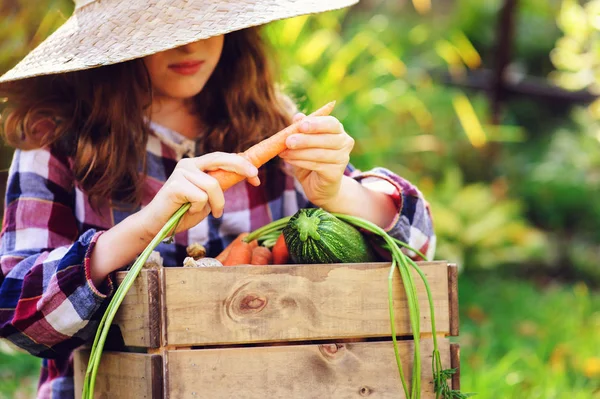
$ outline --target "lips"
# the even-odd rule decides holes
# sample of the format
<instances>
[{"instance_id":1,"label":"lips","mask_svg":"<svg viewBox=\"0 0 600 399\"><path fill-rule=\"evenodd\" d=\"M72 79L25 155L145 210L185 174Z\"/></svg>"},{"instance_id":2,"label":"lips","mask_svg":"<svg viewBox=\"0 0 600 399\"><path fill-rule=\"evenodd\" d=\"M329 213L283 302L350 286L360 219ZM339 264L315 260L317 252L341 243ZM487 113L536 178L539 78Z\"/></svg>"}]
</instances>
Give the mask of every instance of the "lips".
<instances>
[{"instance_id":1,"label":"lips","mask_svg":"<svg viewBox=\"0 0 600 399\"><path fill-rule=\"evenodd\" d=\"M205 61L186 61L174 64L170 64L168 67L173 71L179 74L184 75L192 75L196 73L201 68Z\"/></svg>"}]
</instances>

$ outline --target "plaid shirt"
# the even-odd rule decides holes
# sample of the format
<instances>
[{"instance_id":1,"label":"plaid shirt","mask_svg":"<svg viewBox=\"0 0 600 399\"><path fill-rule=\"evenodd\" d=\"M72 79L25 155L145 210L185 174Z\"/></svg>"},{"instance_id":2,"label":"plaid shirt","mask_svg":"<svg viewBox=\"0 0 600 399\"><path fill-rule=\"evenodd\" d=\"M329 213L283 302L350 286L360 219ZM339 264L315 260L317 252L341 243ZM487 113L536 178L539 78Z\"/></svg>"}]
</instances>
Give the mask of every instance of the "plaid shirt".
<instances>
[{"instance_id":1,"label":"plaid shirt","mask_svg":"<svg viewBox=\"0 0 600 399\"><path fill-rule=\"evenodd\" d=\"M72 351L94 336L98 322L114 289L110 277L98 288L90 280L89 260L98 235L118 223L136 210L124 211L112 203L94 212L85 192L77 187L71 169L71 160L53 149L44 148L30 151L16 150L9 174L2 231L0 238L0 336L31 353L44 359L37 398L74 398ZM161 243L157 249L168 266L182 265L187 245L198 241L206 247L209 256L215 256L239 233L254 230L272 221L295 213L299 208L311 206L296 181L282 170L261 177L262 185L256 188L244 181L225 192L226 205L223 216L219 219L209 216L194 228L176 235L174 244ZM384 191L393 197L398 207L398 214L386 231L432 257L435 243L430 213L426 203L417 189L407 181L385 169L378 168L362 173L349 166L345 173L372 189ZM186 156L195 156L196 143L153 123L152 132L147 145L147 173L142 207L151 200L173 170L178 160Z\"/></svg>"}]
</instances>

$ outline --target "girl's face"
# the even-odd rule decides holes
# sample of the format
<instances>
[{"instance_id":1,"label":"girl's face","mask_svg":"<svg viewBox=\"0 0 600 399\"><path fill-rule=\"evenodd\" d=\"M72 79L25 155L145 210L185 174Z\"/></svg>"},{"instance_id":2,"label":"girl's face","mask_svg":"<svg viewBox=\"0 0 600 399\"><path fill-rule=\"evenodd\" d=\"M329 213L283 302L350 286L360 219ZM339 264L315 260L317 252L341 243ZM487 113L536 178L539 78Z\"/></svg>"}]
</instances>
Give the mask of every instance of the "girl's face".
<instances>
[{"instance_id":1,"label":"girl's face","mask_svg":"<svg viewBox=\"0 0 600 399\"><path fill-rule=\"evenodd\" d=\"M217 65L223 48L224 36L220 35L148 56L143 59L149 73L153 89L157 95L178 99L186 99L197 95L203 88Z\"/></svg>"}]
</instances>

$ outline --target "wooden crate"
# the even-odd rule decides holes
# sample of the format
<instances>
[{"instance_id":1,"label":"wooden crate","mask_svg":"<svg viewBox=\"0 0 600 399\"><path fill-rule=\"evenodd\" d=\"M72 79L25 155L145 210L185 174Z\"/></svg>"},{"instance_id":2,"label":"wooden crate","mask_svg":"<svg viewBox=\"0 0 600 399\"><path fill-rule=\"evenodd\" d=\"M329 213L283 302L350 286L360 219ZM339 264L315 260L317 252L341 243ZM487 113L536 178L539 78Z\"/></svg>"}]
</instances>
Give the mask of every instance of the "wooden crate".
<instances>
[{"instance_id":1,"label":"wooden crate","mask_svg":"<svg viewBox=\"0 0 600 399\"><path fill-rule=\"evenodd\" d=\"M292 265L262 267L245 266L218 268L166 268L142 271L123 302L115 320L124 342L123 351L104 352L96 382L96 398L349 398L360 397L385 398L404 398L391 340L388 300L389 263L366 264ZM447 336L458 336L457 268L445 262L422 262L421 266L429 282L433 294L438 340L444 368L459 368L459 346L449 343ZM399 275L395 272L394 293L395 321L404 371L409 382L411 376L413 341L406 299ZM421 315L422 398L433 398L431 362L432 346L429 306L424 286L415 272ZM75 393L80 396L89 351L82 349L75 352ZM451 382L454 389L459 389L459 373Z\"/></svg>"}]
</instances>

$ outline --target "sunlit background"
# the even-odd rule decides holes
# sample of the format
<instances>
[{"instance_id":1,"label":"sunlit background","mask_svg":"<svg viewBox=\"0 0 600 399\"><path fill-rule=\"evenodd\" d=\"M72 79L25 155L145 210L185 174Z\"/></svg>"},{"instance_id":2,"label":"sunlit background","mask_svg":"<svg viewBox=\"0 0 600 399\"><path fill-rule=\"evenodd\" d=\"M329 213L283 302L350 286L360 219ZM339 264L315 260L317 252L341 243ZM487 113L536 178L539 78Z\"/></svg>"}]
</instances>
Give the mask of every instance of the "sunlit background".
<instances>
[{"instance_id":1,"label":"sunlit background","mask_svg":"<svg viewBox=\"0 0 600 399\"><path fill-rule=\"evenodd\" d=\"M461 391L478 393L477 398L600 398L600 134L600 24L600 1L566 0L365 0L348 10L286 20L269 25L265 32L280 62L279 75L283 88L307 111L334 99L338 101L335 113L356 141L352 162L362 170L376 165L387 167L415 182L430 201L438 237L437 258L456 262L462 270L459 282L461 317ZM72 12L71 0L0 0L0 74L6 71L62 23ZM0 397L31 398L38 375L40 360L20 353L0 341ZM1 148L0 170L10 166L10 148Z\"/></svg>"}]
</instances>

